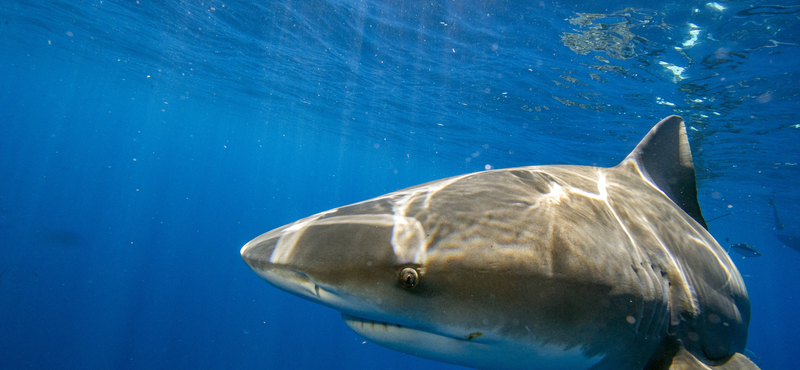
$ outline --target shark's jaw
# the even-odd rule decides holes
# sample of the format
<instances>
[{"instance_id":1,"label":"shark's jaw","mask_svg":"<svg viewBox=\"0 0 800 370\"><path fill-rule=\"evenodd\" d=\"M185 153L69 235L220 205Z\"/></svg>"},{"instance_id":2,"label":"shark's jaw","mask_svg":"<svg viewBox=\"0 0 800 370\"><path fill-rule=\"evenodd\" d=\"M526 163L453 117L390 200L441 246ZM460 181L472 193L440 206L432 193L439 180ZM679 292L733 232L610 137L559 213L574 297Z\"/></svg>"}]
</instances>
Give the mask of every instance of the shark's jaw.
<instances>
[{"instance_id":1,"label":"shark's jaw","mask_svg":"<svg viewBox=\"0 0 800 370\"><path fill-rule=\"evenodd\" d=\"M411 355L438 361L480 369L502 368L507 369L531 369L534 363L536 368L558 370L587 369L603 360L604 356L586 357L581 347L566 348L562 346L542 343L534 339L535 335L530 333L530 338L506 337L497 328L459 327L420 326L404 318L386 314L355 296L318 282L301 271L281 265L270 265L270 268L253 268L261 277L277 288L302 298L340 311L345 325L362 337L378 345Z\"/></svg>"},{"instance_id":2,"label":"shark's jaw","mask_svg":"<svg viewBox=\"0 0 800 370\"><path fill-rule=\"evenodd\" d=\"M353 331L374 343L397 351L424 358L480 369L500 368L509 369L529 369L533 368L550 369L587 369L601 361L604 356L586 357L579 348L563 348L558 346L517 341L487 332L475 331L463 337L456 337L439 334L406 326L362 318L342 312L343 322Z\"/></svg>"}]
</instances>

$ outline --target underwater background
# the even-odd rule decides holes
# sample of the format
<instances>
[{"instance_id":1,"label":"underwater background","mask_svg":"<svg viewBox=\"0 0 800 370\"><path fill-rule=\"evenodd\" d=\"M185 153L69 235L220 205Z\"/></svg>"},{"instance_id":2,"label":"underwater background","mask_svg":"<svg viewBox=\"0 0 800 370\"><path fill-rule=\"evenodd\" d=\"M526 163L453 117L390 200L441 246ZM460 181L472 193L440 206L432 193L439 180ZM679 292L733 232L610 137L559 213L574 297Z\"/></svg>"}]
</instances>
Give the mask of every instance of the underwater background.
<instances>
[{"instance_id":1,"label":"underwater background","mask_svg":"<svg viewBox=\"0 0 800 370\"><path fill-rule=\"evenodd\" d=\"M800 251L788 246L800 236L800 104L800 5L795 1L476 1L458 0L146 1L2 1L0 9L0 369L459 369L384 349L362 339L343 325L338 312L281 292L262 280L242 262L238 248L257 235L311 214L443 177L490 169L543 164L616 165L657 121L673 113L685 118L698 174L699 200L711 231L723 247L745 242L762 256L745 258L732 249L730 253L746 282L753 308L747 355L763 369L791 369L800 364Z\"/></svg>"}]
</instances>

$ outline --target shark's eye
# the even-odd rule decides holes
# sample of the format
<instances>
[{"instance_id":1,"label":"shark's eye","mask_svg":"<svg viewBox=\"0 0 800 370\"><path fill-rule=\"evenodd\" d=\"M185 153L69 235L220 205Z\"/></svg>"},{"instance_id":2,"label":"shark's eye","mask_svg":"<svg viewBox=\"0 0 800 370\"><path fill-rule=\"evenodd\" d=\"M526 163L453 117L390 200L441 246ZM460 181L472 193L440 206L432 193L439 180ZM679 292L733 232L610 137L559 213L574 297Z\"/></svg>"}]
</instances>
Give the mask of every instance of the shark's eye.
<instances>
[{"instance_id":1,"label":"shark's eye","mask_svg":"<svg viewBox=\"0 0 800 370\"><path fill-rule=\"evenodd\" d=\"M405 287L410 288L416 286L419 282L419 275L417 271L413 268L406 268L402 269L399 276L399 280L401 284Z\"/></svg>"}]
</instances>

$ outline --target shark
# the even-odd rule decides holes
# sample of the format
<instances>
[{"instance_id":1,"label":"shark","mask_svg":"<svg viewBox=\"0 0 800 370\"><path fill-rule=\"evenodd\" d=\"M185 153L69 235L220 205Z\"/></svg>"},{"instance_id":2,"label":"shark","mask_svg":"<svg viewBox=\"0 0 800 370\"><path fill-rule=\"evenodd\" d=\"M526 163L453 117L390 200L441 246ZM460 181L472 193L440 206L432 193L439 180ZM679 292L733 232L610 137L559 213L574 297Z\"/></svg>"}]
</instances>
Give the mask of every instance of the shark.
<instances>
[{"instance_id":1,"label":"shark","mask_svg":"<svg viewBox=\"0 0 800 370\"><path fill-rule=\"evenodd\" d=\"M779 215L776 203L773 198L770 198L769 203L773 207L775 223L775 228L776 232L775 235L784 245L789 247L799 252L800 252L800 236L791 233L785 230L787 225L781 222Z\"/></svg>"},{"instance_id":2,"label":"shark","mask_svg":"<svg viewBox=\"0 0 800 370\"><path fill-rule=\"evenodd\" d=\"M240 249L241 256L253 271L276 288L339 311L345 324L357 334L378 345L420 357L476 369L759 369L745 354L750 316L750 301L742 278L733 262L708 231L697 198L696 176L685 124L679 116L670 116L658 122L621 163L611 168L571 165L545 165L483 171L433 181L310 216L255 237Z\"/></svg>"},{"instance_id":3,"label":"shark","mask_svg":"<svg viewBox=\"0 0 800 370\"><path fill-rule=\"evenodd\" d=\"M784 229L786 225L782 223L781 219L780 219L778 211L777 206L773 198L770 198L769 203L773 208L774 213L775 225L775 230L782 230Z\"/></svg>"}]
</instances>

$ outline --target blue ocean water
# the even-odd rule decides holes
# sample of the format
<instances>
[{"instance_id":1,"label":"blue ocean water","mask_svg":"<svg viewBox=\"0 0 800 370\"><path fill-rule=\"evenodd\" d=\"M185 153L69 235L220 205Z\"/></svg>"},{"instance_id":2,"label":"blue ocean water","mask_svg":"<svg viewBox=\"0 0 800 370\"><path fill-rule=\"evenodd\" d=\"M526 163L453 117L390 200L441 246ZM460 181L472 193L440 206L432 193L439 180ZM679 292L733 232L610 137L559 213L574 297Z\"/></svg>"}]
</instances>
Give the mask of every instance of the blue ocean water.
<instances>
[{"instance_id":1,"label":"blue ocean water","mask_svg":"<svg viewBox=\"0 0 800 370\"><path fill-rule=\"evenodd\" d=\"M443 177L495 168L554 163L611 166L622 160L657 120L675 113L686 119L698 174L701 205L714 237L724 246L747 242L763 255L749 259L730 252L746 282L753 308L748 354L763 370L797 367L800 323L800 251L786 247L775 234L800 235L800 129L798 117L800 50L800 6L794 1L657 2L653 1L359 1L355 0L251 1L6 1L0 4L0 318L0 369L83 369L273 369L447 369L456 367L400 354L367 342L342 325L338 312L291 296L266 284L241 261L238 248L257 235L310 214ZM773 198L785 228L778 231L770 202Z\"/></svg>"}]
</instances>

